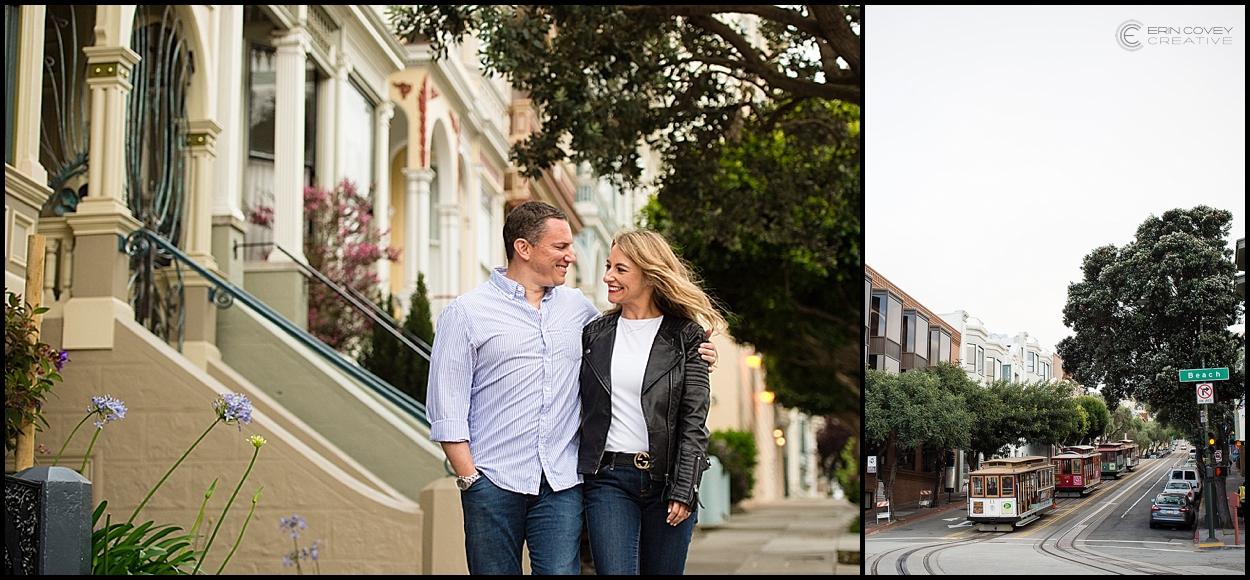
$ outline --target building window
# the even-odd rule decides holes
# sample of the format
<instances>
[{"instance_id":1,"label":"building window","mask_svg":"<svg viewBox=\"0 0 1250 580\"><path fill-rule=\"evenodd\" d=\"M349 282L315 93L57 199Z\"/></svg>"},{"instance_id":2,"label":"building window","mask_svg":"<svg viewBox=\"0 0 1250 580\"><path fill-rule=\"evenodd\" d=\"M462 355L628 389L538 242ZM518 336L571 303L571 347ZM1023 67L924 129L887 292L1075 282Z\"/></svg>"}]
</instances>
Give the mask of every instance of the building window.
<instances>
[{"instance_id":1,"label":"building window","mask_svg":"<svg viewBox=\"0 0 1250 580\"><path fill-rule=\"evenodd\" d=\"M935 364L941 360L939 357L940 349L940 332L938 328L931 328L930 333L930 338L928 352L928 357L930 364Z\"/></svg>"},{"instance_id":2,"label":"building window","mask_svg":"<svg viewBox=\"0 0 1250 580\"><path fill-rule=\"evenodd\" d=\"M938 453L934 451L925 450L922 455L922 471L932 473L937 471L937 463Z\"/></svg>"},{"instance_id":3,"label":"building window","mask_svg":"<svg viewBox=\"0 0 1250 580\"><path fill-rule=\"evenodd\" d=\"M997 370L997 363L995 357L986 357L985 364L985 376L988 380L993 381Z\"/></svg>"},{"instance_id":4,"label":"building window","mask_svg":"<svg viewBox=\"0 0 1250 580\"><path fill-rule=\"evenodd\" d=\"M360 190L369 191L375 183L375 140L376 122L375 106L355 82L350 80L342 92L343 102L340 108L343 120L343 134L340 139L340 143L343 148L343 177L353 182Z\"/></svg>"},{"instance_id":5,"label":"building window","mask_svg":"<svg viewBox=\"0 0 1250 580\"><path fill-rule=\"evenodd\" d=\"M940 333L940 346L937 360L942 361L951 361L951 335L943 329Z\"/></svg>"},{"instance_id":6,"label":"building window","mask_svg":"<svg viewBox=\"0 0 1250 580\"><path fill-rule=\"evenodd\" d=\"M892 296L888 296L888 307L886 324L887 330L886 338L896 343L901 344L902 340L902 301Z\"/></svg>"},{"instance_id":7,"label":"building window","mask_svg":"<svg viewBox=\"0 0 1250 580\"><path fill-rule=\"evenodd\" d=\"M1035 363L1035 353L1031 351L1027 353L1027 372L1036 372Z\"/></svg>"},{"instance_id":8,"label":"building window","mask_svg":"<svg viewBox=\"0 0 1250 580\"><path fill-rule=\"evenodd\" d=\"M898 467L906 469L914 469L915 465L914 450L908 449L909 450L897 449L896 454L896 462Z\"/></svg>"},{"instance_id":9,"label":"building window","mask_svg":"<svg viewBox=\"0 0 1250 580\"><path fill-rule=\"evenodd\" d=\"M985 372L985 355L984 348L980 345L975 345L975 372L980 375L984 376Z\"/></svg>"},{"instance_id":10,"label":"building window","mask_svg":"<svg viewBox=\"0 0 1250 580\"><path fill-rule=\"evenodd\" d=\"M903 314L902 328L903 332L902 347L902 352L915 352L916 332L916 316L914 312L908 312Z\"/></svg>"},{"instance_id":11,"label":"building window","mask_svg":"<svg viewBox=\"0 0 1250 580\"><path fill-rule=\"evenodd\" d=\"M886 298L885 294L879 293L874 293L871 298L870 322L870 336L875 337L880 337L885 336L886 330Z\"/></svg>"},{"instance_id":12,"label":"building window","mask_svg":"<svg viewBox=\"0 0 1250 580\"><path fill-rule=\"evenodd\" d=\"M1001 377L1005 379L1010 379L1012 375L1012 364L1003 364L1001 368Z\"/></svg>"}]
</instances>

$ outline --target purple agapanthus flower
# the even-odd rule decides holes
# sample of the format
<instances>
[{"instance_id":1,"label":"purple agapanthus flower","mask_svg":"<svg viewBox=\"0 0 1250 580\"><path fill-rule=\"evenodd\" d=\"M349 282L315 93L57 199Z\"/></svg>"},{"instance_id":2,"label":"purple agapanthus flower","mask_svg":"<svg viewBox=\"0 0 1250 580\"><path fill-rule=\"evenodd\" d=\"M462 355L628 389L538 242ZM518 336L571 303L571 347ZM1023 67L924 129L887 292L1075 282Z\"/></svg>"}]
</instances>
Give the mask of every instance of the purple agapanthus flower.
<instances>
[{"instance_id":1,"label":"purple agapanthus flower","mask_svg":"<svg viewBox=\"0 0 1250 580\"><path fill-rule=\"evenodd\" d=\"M99 417L94 423L97 429L101 429L105 423L123 419L127 410L122 401L107 395L103 397L92 397L91 402L87 409L89 413L97 414Z\"/></svg>"},{"instance_id":2,"label":"purple agapanthus flower","mask_svg":"<svg viewBox=\"0 0 1250 580\"><path fill-rule=\"evenodd\" d=\"M56 367L58 372L62 370L64 364L69 361L68 352L64 350L60 350L58 357L53 361Z\"/></svg>"},{"instance_id":3,"label":"purple agapanthus flower","mask_svg":"<svg viewBox=\"0 0 1250 580\"><path fill-rule=\"evenodd\" d=\"M292 518L281 518L279 529L288 533L293 538L298 539L300 536L298 529L308 529L305 520L297 514L293 514Z\"/></svg>"},{"instance_id":4,"label":"purple agapanthus flower","mask_svg":"<svg viewBox=\"0 0 1250 580\"><path fill-rule=\"evenodd\" d=\"M246 396L240 393L223 393L214 401L214 408L219 419L227 424L235 422L241 432L241 424L250 424L251 420L252 405Z\"/></svg>"},{"instance_id":5,"label":"purple agapanthus flower","mask_svg":"<svg viewBox=\"0 0 1250 580\"><path fill-rule=\"evenodd\" d=\"M321 547L322 541L321 539L318 539L310 546L306 548L306 553L309 559L313 561L317 561L319 554L319 548Z\"/></svg>"}]
</instances>

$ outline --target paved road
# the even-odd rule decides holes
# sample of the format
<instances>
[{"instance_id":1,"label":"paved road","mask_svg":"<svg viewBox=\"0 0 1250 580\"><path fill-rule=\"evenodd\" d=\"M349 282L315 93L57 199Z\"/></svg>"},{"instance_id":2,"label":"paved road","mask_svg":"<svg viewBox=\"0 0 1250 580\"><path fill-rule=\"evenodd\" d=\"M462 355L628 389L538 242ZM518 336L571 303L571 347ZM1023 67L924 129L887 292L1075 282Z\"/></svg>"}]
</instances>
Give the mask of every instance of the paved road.
<instances>
[{"instance_id":1,"label":"paved road","mask_svg":"<svg viewBox=\"0 0 1250 580\"><path fill-rule=\"evenodd\" d=\"M973 574L990 572L1052 574L1157 573L1244 574L1245 562L1242 549L1205 549L1194 544L1194 531L1148 528L1149 499L1156 494L1171 465L1182 462L1185 456L1175 454L1165 458L1144 461L1137 471L1120 480L1106 482L1097 492L1082 498L1059 499L1058 508L1038 522L1008 534L973 532L962 509L947 510L871 531L866 541L865 564L867 573L888 574L920 573Z\"/></svg>"},{"instance_id":2,"label":"paved road","mask_svg":"<svg viewBox=\"0 0 1250 580\"><path fill-rule=\"evenodd\" d=\"M741 512L732 514L727 522L714 528L696 528L687 560L686 574L726 574L731 575L768 574L860 574L860 564L838 564L838 551L860 553L861 534L847 532L847 527L858 513L858 508L844 499L804 499L782 500L751 505Z\"/></svg>"}]
</instances>

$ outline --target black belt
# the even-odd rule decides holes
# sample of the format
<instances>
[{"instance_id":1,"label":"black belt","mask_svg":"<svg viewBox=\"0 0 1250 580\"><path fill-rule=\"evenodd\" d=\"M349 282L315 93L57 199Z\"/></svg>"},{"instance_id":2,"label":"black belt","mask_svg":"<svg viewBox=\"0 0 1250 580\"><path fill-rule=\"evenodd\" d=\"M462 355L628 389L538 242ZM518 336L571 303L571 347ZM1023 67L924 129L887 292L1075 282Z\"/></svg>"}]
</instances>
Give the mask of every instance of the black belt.
<instances>
[{"instance_id":1,"label":"black belt","mask_svg":"<svg viewBox=\"0 0 1250 580\"><path fill-rule=\"evenodd\" d=\"M605 465L628 466L640 469L648 469L651 464L649 453L644 452L640 453L606 452L601 463Z\"/></svg>"}]
</instances>

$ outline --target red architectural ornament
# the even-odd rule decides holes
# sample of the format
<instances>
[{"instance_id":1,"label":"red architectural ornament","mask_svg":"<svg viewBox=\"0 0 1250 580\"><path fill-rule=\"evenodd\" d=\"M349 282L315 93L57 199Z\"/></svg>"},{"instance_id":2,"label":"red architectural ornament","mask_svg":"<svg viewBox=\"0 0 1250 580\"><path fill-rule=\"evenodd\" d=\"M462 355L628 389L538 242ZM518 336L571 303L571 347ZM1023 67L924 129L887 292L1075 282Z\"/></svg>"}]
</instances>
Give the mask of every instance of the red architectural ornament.
<instances>
[{"instance_id":1,"label":"red architectural ornament","mask_svg":"<svg viewBox=\"0 0 1250 580\"><path fill-rule=\"evenodd\" d=\"M407 96L412 89L413 88L411 84L402 82L397 82L392 84L400 91L401 95L401 100L406 99Z\"/></svg>"}]
</instances>

